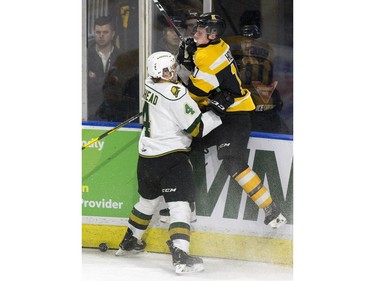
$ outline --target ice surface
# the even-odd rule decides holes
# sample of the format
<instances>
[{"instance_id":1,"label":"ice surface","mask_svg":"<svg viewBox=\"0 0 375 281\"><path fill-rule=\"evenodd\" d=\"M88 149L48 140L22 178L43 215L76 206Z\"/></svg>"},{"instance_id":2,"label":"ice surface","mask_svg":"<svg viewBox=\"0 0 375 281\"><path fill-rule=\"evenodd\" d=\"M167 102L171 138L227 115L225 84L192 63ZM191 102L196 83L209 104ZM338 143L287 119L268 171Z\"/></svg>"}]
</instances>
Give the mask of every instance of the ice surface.
<instances>
[{"instance_id":1,"label":"ice surface","mask_svg":"<svg viewBox=\"0 0 375 281\"><path fill-rule=\"evenodd\" d=\"M97 249L82 248L82 281L122 281L127 280L131 281L144 280L166 280L170 281L177 280L209 280L218 281L222 280L251 281L276 280L293 280L293 268L289 266L276 265L265 263L261 263L246 261L225 259L202 257L204 261L205 271L186 275L176 275L172 263L170 254L150 253L145 252L129 256L115 256L115 250L109 250L105 252L101 252Z\"/></svg>"}]
</instances>

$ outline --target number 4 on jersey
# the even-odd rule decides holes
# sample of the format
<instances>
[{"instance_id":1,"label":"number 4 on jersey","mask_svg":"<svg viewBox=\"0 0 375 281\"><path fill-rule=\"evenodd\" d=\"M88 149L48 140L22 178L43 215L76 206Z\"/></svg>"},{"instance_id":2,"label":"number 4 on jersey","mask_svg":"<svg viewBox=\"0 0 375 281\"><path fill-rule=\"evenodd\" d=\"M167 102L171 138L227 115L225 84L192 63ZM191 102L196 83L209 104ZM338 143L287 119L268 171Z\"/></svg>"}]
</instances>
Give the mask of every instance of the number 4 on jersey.
<instances>
[{"instance_id":1,"label":"number 4 on jersey","mask_svg":"<svg viewBox=\"0 0 375 281\"><path fill-rule=\"evenodd\" d=\"M195 114L195 110L186 103L185 106L185 113L193 115Z\"/></svg>"}]
</instances>

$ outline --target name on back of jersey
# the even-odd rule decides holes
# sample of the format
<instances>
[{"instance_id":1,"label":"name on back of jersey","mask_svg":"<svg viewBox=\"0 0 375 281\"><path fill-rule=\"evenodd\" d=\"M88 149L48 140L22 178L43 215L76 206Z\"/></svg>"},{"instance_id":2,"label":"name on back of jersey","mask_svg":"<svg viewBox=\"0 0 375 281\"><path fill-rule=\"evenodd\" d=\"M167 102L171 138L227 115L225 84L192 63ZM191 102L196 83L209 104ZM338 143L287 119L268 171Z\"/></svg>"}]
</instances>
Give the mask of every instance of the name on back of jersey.
<instances>
[{"instance_id":1,"label":"name on back of jersey","mask_svg":"<svg viewBox=\"0 0 375 281\"><path fill-rule=\"evenodd\" d=\"M230 51L228 50L225 54L225 56L229 63L231 63L234 59Z\"/></svg>"},{"instance_id":2,"label":"name on back of jersey","mask_svg":"<svg viewBox=\"0 0 375 281\"><path fill-rule=\"evenodd\" d=\"M159 98L170 101L176 101L182 98L187 92L186 88L182 87L180 86L182 85L176 85L172 83L159 83L159 84L152 88L146 85L144 93L142 97L142 99L148 103L149 104L154 106L158 104Z\"/></svg>"},{"instance_id":3,"label":"name on back of jersey","mask_svg":"<svg viewBox=\"0 0 375 281\"><path fill-rule=\"evenodd\" d=\"M151 91L147 89L146 88L143 95L143 99L147 102L153 105L156 105L158 101L158 95Z\"/></svg>"}]
</instances>

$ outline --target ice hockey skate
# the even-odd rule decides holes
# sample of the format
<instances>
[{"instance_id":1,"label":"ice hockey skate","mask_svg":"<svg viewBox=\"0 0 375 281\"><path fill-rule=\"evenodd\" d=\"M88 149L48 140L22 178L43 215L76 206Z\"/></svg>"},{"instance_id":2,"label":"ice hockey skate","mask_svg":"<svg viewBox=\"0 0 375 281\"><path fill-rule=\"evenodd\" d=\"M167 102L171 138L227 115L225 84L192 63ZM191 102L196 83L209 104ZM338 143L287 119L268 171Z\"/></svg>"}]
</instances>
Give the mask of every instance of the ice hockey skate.
<instances>
[{"instance_id":1,"label":"ice hockey skate","mask_svg":"<svg viewBox=\"0 0 375 281\"><path fill-rule=\"evenodd\" d=\"M133 236L133 232L129 229L128 229L124 238L119 245L119 248L115 254L117 256L121 256L127 254L125 253L130 253L134 254L136 253L143 252L147 244L143 241L138 239Z\"/></svg>"},{"instance_id":2,"label":"ice hockey skate","mask_svg":"<svg viewBox=\"0 0 375 281\"><path fill-rule=\"evenodd\" d=\"M163 209L162 208L159 212L160 218L159 217L160 222L165 223L169 223L170 221L170 210L167 208ZM191 212L190 223L193 223L197 221L195 205L195 203L193 202L188 203L190 204Z\"/></svg>"},{"instance_id":3,"label":"ice hockey skate","mask_svg":"<svg viewBox=\"0 0 375 281\"><path fill-rule=\"evenodd\" d=\"M197 257L192 257L182 250L178 248L173 246L173 241L169 240L166 242L169 248L172 255L173 263L175 267L175 272L178 274L184 274L189 273L200 272L204 270L203 261L201 258Z\"/></svg>"},{"instance_id":4,"label":"ice hockey skate","mask_svg":"<svg viewBox=\"0 0 375 281\"><path fill-rule=\"evenodd\" d=\"M274 202L272 202L269 206L264 208L265 216L265 218L264 223L275 229L276 229L285 224L286 224L287 220L286 219L281 213L280 209L278 208Z\"/></svg>"}]
</instances>

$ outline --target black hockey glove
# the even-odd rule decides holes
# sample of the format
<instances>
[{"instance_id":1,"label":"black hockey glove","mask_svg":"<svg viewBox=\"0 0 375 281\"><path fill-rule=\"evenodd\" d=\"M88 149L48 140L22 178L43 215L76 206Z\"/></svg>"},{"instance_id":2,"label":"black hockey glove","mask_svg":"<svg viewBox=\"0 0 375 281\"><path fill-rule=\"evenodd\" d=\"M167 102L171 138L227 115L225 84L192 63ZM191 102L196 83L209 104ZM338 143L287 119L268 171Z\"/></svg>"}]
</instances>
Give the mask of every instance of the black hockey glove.
<instances>
[{"instance_id":1,"label":"black hockey glove","mask_svg":"<svg viewBox=\"0 0 375 281\"><path fill-rule=\"evenodd\" d=\"M181 42L179 49L178 55L177 56L177 60L178 64L185 66L190 72L194 69L195 65L193 61L193 56L196 50L196 45L193 38L187 38L185 42Z\"/></svg>"},{"instance_id":2,"label":"black hockey glove","mask_svg":"<svg viewBox=\"0 0 375 281\"><path fill-rule=\"evenodd\" d=\"M232 104L234 103L234 99L230 93L226 91L222 91L218 89L216 94L213 99L211 99L207 107L207 110L211 110L216 114L221 117L224 117L226 113L226 109Z\"/></svg>"},{"instance_id":3,"label":"black hockey glove","mask_svg":"<svg viewBox=\"0 0 375 281\"><path fill-rule=\"evenodd\" d=\"M197 49L196 43L195 42L193 38L191 37L190 37L186 39L186 50L189 55L189 56L193 57L194 54Z\"/></svg>"}]
</instances>

